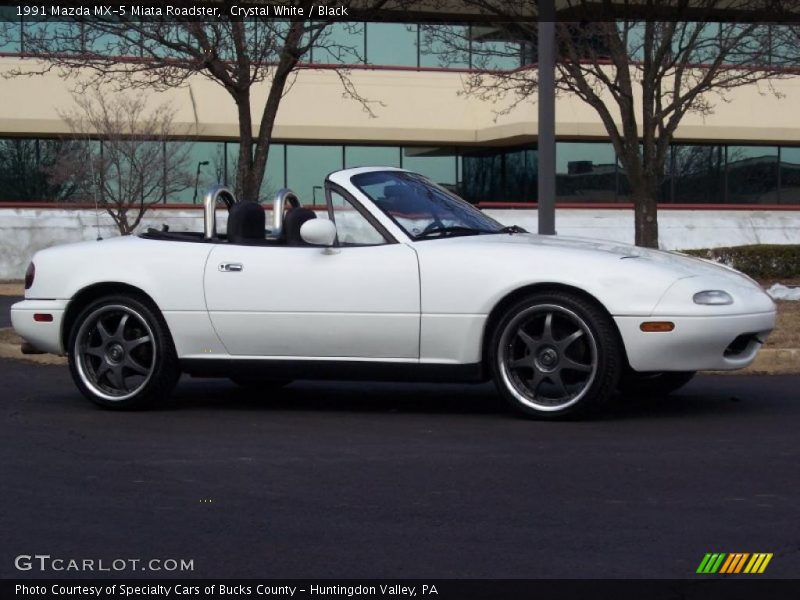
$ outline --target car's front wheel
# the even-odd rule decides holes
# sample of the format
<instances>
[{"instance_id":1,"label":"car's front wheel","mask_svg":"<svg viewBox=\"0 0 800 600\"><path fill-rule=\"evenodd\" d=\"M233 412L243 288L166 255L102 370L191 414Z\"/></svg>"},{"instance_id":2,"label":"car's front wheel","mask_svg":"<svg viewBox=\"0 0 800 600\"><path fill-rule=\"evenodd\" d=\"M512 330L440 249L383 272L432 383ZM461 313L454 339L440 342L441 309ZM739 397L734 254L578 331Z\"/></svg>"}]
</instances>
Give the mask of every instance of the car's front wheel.
<instances>
[{"instance_id":1,"label":"car's front wheel","mask_svg":"<svg viewBox=\"0 0 800 600\"><path fill-rule=\"evenodd\" d=\"M616 387L623 361L618 333L609 316L593 303L575 294L553 291L532 294L509 308L495 328L489 349L492 373L501 395L518 411L528 416L547 419L582 416L595 410L612 395Z\"/></svg>"},{"instance_id":2,"label":"car's front wheel","mask_svg":"<svg viewBox=\"0 0 800 600\"><path fill-rule=\"evenodd\" d=\"M84 396L102 407L116 409L135 409L146 408L167 397L172 391L180 375L178 361L171 337L162 316L149 302L125 295L115 295L97 299L82 310L71 329L68 346L70 372L75 383Z\"/></svg>"}]
</instances>

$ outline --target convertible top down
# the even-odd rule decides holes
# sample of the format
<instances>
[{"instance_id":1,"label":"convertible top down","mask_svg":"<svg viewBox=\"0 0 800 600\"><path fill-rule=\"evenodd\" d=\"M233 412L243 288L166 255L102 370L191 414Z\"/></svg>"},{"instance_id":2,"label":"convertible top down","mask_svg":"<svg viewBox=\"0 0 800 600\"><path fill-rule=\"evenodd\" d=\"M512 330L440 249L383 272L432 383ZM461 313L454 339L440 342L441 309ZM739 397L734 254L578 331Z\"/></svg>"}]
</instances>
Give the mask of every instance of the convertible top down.
<instances>
[{"instance_id":1,"label":"convertible top down","mask_svg":"<svg viewBox=\"0 0 800 600\"><path fill-rule=\"evenodd\" d=\"M54 247L36 253L26 276L26 298L12 307L13 328L32 346L43 351L68 355L71 375L83 395L108 408L141 408L167 398L182 372L197 376L223 376L268 392L296 378L385 379L448 381L495 381L500 394L524 415L548 418L577 415L596 409L617 390L664 394L686 383L698 369L734 370L750 364L775 323L775 305L754 281L732 269L695 258L602 241L533 235L516 226L505 226L419 174L384 166L334 171L325 181L325 206L305 207L291 190L279 191L270 210L254 202L236 202L231 191L218 187L206 195L204 232L147 232L140 235ZM224 234L217 232L218 201L223 201L229 212Z\"/></svg>"}]
</instances>

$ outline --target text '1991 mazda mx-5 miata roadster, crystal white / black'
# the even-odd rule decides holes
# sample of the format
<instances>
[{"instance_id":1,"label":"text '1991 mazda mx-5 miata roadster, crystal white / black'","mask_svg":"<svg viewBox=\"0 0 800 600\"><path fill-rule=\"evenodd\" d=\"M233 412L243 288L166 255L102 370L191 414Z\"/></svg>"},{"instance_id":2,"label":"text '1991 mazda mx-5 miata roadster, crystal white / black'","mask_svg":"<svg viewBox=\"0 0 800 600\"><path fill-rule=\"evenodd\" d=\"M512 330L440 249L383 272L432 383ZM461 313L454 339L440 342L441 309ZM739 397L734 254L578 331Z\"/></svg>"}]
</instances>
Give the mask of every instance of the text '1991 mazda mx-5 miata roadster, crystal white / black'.
<instances>
[{"instance_id":1,"label":"text '1991 mazda mx-5 miata roadster, crystal white / black'","mask_svg":"<svg viewBox=\"0 0 800 600\"><path fill-rule=\"evenodd\" d=\"M182 373L203 377L226 377L267 394L295 379L381 379L409 381L480 382L493 379L501 395L522 414L543 418L572 417L594 411L616 392L668 393L686 383L697 370L733 370L749 365L775 324L775 305L754 281L730 268L687 256L600 241L529 234L518 226L505 226L423 176L402 169L371 167L334 171L324 182L326 205L307 209L290 189L279 192L270 211L255 202L238 202L226 188L211 189L204 200L204 232L148 231L139 235L53 247L36 253L26 275L26 298L12 307L12 324L31 349L68 355L71 375L82 394L105 408L144 408L168 397ZM226 234L217 233L217 204L228 207Z\"/></svg>"}]
</instances>

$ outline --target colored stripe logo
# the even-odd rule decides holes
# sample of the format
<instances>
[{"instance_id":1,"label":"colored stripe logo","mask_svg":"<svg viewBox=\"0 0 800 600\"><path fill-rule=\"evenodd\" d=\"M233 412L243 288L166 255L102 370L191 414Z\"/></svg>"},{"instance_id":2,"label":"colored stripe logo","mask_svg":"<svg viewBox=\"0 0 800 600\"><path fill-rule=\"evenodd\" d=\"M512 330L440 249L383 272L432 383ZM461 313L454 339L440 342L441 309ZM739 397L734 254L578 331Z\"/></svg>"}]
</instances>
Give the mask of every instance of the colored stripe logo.
<instances>
[{"instance_id":1,"label":"colored stripe logo","mask_svg":"<svg viewBox=\"0 0 800 600\"><path fill-rule=\"evenodd\" d=\"M759 574L764 573L773 556L773 553L706 553L696 571L699 574Z\"/></svg>"}]
</instances>

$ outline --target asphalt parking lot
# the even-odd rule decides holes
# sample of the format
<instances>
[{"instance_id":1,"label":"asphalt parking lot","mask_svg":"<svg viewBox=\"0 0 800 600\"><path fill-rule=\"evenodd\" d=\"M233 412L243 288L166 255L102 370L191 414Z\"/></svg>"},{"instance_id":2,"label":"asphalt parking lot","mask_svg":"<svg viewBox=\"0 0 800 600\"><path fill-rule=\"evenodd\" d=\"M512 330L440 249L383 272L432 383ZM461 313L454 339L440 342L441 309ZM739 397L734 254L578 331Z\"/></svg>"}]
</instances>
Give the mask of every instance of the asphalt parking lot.
<instances>
[{"instance_id":1,"label":"asphalt parking lot","mask_svg":"<svg viewBox=\"0 0 800 600\"><path fill-rule=\"evenodd\" d=\"M81 575L16 571L14 556L35 553L79 559L152 558L193 559L194 571L179 576L215 577L486 578L561 577L690 578L706 552L775 552L765 577L795 577L800 571L799 377L702 376L668 400L618 404L605 419L590 422L544 423L514 419L499 405L491 387L297 382L272 399L253 396L224 381L183 379L172 402L160 410L142 413L116 413L96 409L75 392L65 368L0 360L3 385L0 430L3 446L0 577Z\"/></svg>"},{"instance_id":2,"label":"asphalt parking lot","mask_svg":"<svg viewBox=\"0 0 800 600\"><path fill-rule=\"evenodd\" d=\"M11 327L10 309L11 305L23 299L22 298L5 296L0 295L0 328Z\"/></svg>"}]
</instances>

